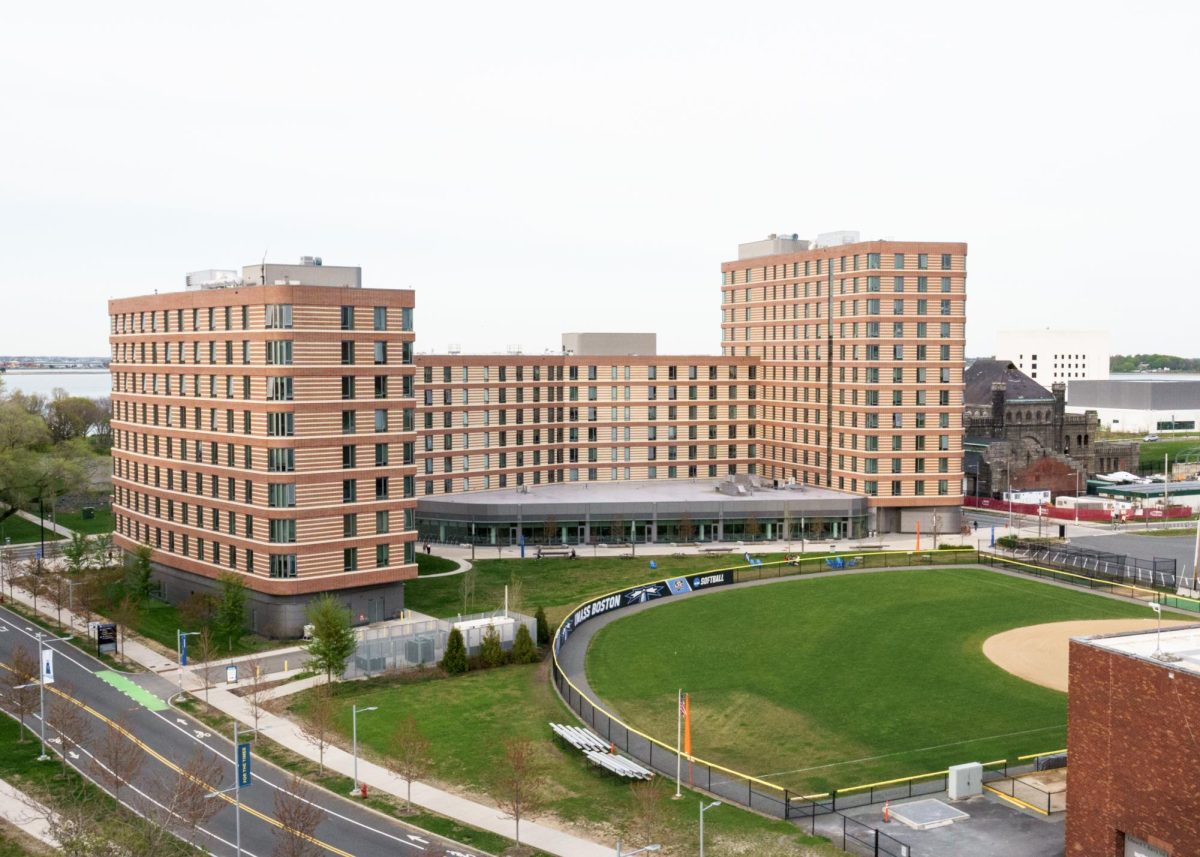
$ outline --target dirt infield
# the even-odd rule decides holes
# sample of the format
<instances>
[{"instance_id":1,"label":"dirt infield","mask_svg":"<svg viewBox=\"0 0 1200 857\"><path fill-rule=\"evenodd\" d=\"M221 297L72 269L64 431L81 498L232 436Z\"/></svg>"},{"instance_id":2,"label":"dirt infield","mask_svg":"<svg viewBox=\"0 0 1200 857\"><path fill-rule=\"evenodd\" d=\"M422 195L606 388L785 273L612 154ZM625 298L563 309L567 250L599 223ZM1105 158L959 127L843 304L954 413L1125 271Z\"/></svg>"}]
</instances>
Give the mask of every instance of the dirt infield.
<instances>
[{"instance_id":1,"label":"dirt infield","mask_svg":"<svg viewBox=\"0 0 1200 857\"><path fill-rule=\"evenodd\" d=\"M1024 679L1049 688L1065 692L1068 684L1068 642L1071 637L1154 629L1156 625L1156 618L1142 619L1091 620L1056 622L1016 628L989 637L983 644L983 651L986 657L1001 668ZM1162 621L1163 628L1195 623L1184 621Z\"/></svg>"}]
</instances>

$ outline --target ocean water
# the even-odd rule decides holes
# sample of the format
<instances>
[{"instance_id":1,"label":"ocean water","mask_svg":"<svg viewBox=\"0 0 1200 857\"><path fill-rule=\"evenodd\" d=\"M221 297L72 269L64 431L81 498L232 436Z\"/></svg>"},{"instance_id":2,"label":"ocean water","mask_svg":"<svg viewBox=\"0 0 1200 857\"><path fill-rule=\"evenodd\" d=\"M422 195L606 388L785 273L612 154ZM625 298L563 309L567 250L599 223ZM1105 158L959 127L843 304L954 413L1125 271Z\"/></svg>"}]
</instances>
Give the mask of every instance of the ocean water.
<instances>
[{"instance_id":1,"label":"ocean water","mask_svg":"<svg viewBox=\"0 0 1200 857\"><path fill-rule=\"evenodd\" d=\"M111 392L111 378L109 372L101 370L87 371L29 371L12 369L0 374L0 379L6 392L19 391L50 397L55 389L64 389L69 395L89 398L99 398L108 397Z\"/></svg>"}]
</instances>

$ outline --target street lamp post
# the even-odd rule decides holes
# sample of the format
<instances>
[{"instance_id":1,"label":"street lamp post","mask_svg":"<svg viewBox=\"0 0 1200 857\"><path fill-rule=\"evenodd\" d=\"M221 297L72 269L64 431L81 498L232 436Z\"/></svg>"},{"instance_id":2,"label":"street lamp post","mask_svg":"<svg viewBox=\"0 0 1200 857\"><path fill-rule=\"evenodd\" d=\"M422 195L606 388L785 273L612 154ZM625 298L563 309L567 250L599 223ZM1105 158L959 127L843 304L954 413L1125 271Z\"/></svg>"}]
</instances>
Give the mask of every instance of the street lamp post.
<instances>
[{"instance_id":1,"label":"street lamp post","mask_svg":"<svg viewBox=\"0 0 1200 857\"><path fill-rule=\"evenodd\" d=\"M23 689L37 685L39 689L39 709L41 754L37 761L45 761L51 758L47 752L45 730L46 721L44 692L46 675L45 644L48 640L57 641L67 641L73 639L73 635L50 638L41 631L34 633L38 643L39 680L35 683L30 683L18 686L14 689Z\"/></svg>"},{"instance_id":2,"label":"street lamp post","mask_svg":"<svg viewBox=\"0 0 1200 857\"><path fill-rule=\"evenodd\" d=\"M703 857L704 853L704 814L705 812L721 805L721 801L715 801L706 806L702 799L699 803L699 856Z\"/></svg>"},{"instance_id":3,"label":"street lamp post","mask_svg":"<svg viewBox=\"0 0 1200 857\"><path fill-rule=\"evenodd\" d=\"M182 695L183 689L183 669L187 662L186 645L186 638L190 636L197 636L202 632L184 632L180 629L177 629L177 652L179 660L179 690Z\"/></svg>"},{"instance_id":4,"label":"street lamp post","mask_svg":"<svg viewBox=\"0 0 1200 857\"><path fill-rule=\"evenodd\" d=\"M357 773L358 760L357 749L357 714L377 710L378 706L371 706L360 708L355 704L352 708L352 729L353 759L353 776L354 790L358 791L360 785Z\"/></svg>"}]
</instances>

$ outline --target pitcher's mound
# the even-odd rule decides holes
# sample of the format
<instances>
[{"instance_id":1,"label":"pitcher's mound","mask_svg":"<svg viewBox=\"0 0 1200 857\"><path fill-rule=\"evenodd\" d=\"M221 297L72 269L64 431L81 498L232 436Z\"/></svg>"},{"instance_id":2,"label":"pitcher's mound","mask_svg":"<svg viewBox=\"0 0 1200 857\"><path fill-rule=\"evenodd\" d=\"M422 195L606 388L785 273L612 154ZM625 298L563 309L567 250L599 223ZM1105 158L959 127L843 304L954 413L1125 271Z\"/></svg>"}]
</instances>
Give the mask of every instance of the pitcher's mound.
<instances>
[{"instance_id":1,"label":"pitcher's mound","mask_svg":"<svg viewBox=\"0 0 1200 857\"><path fill-rule=\"evenodd\" d=\"M1127 632L1154 629L1158 621L1154 618L1142 619L1094 620L1068 621L1027 626L1006 631L988 638L982 646L986 657L1001 668L1024 679L1049 688L1066 692L1068 683L1068 644L1071 637ZM1163 628L1192 624L1186 621L1162 621Z\"/></svg>"}]
</instances>

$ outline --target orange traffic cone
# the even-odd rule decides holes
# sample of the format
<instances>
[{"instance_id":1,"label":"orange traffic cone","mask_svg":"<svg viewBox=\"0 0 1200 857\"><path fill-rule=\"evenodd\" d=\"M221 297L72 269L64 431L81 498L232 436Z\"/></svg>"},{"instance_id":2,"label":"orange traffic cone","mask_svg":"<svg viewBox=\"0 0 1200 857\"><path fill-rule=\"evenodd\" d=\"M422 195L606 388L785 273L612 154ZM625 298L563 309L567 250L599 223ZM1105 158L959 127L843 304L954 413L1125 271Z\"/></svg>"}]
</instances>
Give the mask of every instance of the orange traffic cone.
<instances>
[{"instance_id":1,"label":"orange traffic cone","mask_svg":"<svg viewBox=\"0 0 1200 857\"><path fill-rule=\"evenodd\" d=\"M886 801L883 810L883 823L890 823L890 801Z\"/></svg>"}]
</instances>

